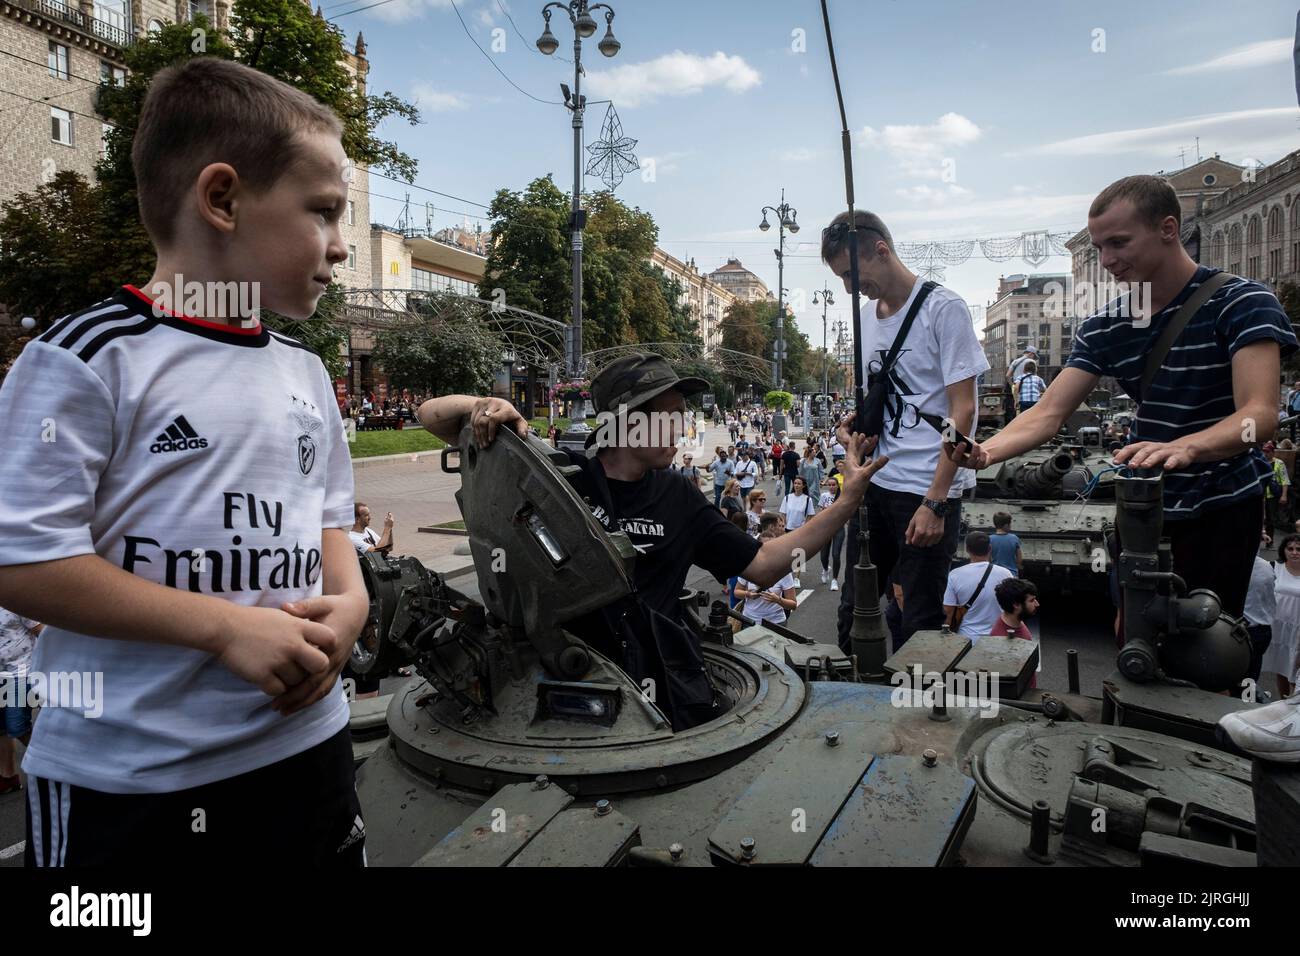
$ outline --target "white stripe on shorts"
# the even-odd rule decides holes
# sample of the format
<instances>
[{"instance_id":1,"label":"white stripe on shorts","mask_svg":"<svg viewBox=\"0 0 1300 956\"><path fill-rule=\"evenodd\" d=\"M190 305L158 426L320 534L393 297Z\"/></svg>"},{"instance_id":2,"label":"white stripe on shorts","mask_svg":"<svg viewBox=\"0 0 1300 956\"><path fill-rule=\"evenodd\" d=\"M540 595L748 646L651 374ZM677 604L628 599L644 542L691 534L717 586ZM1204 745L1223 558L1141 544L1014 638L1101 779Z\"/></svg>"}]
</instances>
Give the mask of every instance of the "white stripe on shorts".
<instances>
[{"instance_id":1,"label":"white stripe on shorts","mask_svg":"<svg viewBox=\"0 0 1300 956\"><path fill-rule=\"evenodd\" d=\"M28 774L28 791L29 809L32 820L32 842L33 852L37 867L45 866L43 847L43 828L41 812L41 780Z\"/></svg>"}]
</instances>

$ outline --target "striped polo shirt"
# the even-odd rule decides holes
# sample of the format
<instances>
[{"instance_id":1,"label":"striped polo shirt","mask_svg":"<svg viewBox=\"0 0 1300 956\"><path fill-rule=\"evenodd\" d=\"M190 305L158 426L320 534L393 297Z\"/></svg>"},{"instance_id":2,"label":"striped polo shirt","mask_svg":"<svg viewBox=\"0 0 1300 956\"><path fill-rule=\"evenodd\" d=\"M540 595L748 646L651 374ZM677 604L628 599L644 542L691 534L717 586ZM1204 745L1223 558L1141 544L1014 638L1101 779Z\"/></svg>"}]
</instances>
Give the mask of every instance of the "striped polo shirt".
<instances>
[{"instance_id":1,"label":"striped polo shirt","mask_svg":"<svg viewBox=\"0 0 1300 956\"><path fill-rule=\"evenodd\" d=\"M1297 350L1297 340L1289 319L1273 292L1263 284L1239 278L1230 279L1193 316L1166 356L1152 383L1149 397L1140 396L1141 380L1147 358L1167 324L1200 284L1219 271L1200 265L1186 287L1144 327L1135 328L1123 296L1111 302L1080 325L1067 366L1093 374L1114 376L1125 393L1140 402L1132 427L1130 442L1168 442L1206 429L1235 413L1230 360L1239 348L1263 340L1278 341L1284 358ZM1167 520L1183 520L1231 505L1261 493L1261 482L1270 471L1262 453L1253 448L1231 458L1164 472L1164 512Z\"/></svg>"}]
</instances>

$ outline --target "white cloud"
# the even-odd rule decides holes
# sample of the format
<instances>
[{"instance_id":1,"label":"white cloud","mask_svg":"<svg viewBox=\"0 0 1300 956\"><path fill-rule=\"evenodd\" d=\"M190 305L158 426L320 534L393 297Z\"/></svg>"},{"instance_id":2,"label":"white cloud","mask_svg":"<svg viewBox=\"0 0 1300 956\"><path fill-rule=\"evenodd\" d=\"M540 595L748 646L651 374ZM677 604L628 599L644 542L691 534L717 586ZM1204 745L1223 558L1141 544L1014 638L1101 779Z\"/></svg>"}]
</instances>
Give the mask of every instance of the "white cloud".
<instances>
[{"instance_id":1,"label":"white cloud","mask_svg":"<svg viewBox=\"0 0 1300 956\"><path fill-rule=\"evenodd\" d=\"M456 111L468 108L469 102L464 94L435 89L426 83L416 85L413 89L413 96L417 105L422 111L430 113L439 113Z\"/></svg>"},{"instance_id":2,"label":"white cloud","mask_svg":"<svg viewBox=\"0 0 1300 956\"><path fill-rule=\"evenodd\" d=\"M1097 133L1045 143L1023 151L1023 155L1074 156L1108 156L1125 153L1153 155L1172 161L1178 154L1178 149L1194 142L1200 136L1203 154L1211 152L1216 144L1230 144L1234 153L1223 158L1239 163L1243 156L1277 157L1295 148L1297 118L1300 114L1295 106L1246 110L1197 116L1158 126Z\"/></svg>"},{"instance_id":3,"label":"white cloud","mask_svg":"<svg viewBox=\"0 0 1300 956\"><path fill-rule=\"evenodd\" d=\"M634 107L652 102L661 97L695 95L708 88L721 87L733 93L745 92L761 83L761 75L737 55L728 55L719 51L707 57L685 53L679 50L648 61L620 66L589 74L590 89L594 97L613 99L619 107Z\"/></svg>"},{"instance_id":4,"label":"white cloud","mask_svg":"<svg viewBox=\"0 0 1300 956\"><path fill-rule=\"evenodd\" d=\"M1250 68L1273 63L1290 61L1294 44L1292 38L1283 37L1278 39L1256 42L1237 47L1221 55L1204 62L1175 68L1164 71L1163 75L1182 75L1223 72Z\"/></svg>"},{"instance_id":5,"label":"white cloud","mask_svg":"<svg viewBox=\"0 0 1300 956\"><path fill-rule=\"evenodd\" d=\"M968 118L950 111L929 125L889 125L880 130L867 126L858 135L859 142L868 147L887 150L909 176L937 179L943 176L942 160L949 158L953 151L979 139L983 133L980 127Z\"/></svg>"}]
</instances>

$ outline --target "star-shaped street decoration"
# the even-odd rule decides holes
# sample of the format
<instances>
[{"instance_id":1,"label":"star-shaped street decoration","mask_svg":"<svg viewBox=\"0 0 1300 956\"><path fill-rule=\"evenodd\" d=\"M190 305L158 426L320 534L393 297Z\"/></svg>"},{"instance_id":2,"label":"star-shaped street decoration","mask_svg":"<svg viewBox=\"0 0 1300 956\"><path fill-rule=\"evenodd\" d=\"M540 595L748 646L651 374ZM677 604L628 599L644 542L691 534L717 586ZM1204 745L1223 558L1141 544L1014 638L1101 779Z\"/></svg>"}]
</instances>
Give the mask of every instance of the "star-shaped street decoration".
<instances>
[{"instance_id":1,"label":"star-shaped street decoration","mask_svg":"<svg viewBox=\"0 0 1300 956\"><path fill-rule=\"evenodd\" d=\"M635 170L640 166L632 151L638 140L625 136L614 106L610 103L602 128L601 138L586 148L593 155L586 168L586 173L598 175L610 190L616 189L626 174Z\"/></svg>"}]
</instances>

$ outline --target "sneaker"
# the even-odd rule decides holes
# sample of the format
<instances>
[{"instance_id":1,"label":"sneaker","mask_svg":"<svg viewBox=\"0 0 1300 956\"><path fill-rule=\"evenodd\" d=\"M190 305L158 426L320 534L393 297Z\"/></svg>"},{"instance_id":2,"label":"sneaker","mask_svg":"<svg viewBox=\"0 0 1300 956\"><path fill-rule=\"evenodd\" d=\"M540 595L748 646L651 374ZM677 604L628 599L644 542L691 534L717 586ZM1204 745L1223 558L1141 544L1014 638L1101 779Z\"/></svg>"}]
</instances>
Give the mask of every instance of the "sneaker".
<instances>
[{"instance_id":1,"label":"sneaker","mask_svg":"<svg viewBox=\"0 0 1300 956\"><path fill-rule=\"evenodd\" d=\"M832 578L830 581L829 590L834 591L839 590L839 585L836 579Z\"/></svg>"},{"instance_id":2,"label":"sneaker","mask_svg":"<svg viewBox=\"0 0 1300 956\"><path fill-rule=\"evenodd\" d=\"M821 573L821 582L824 586L829 583L830 579L829 571L827 569L823 569Z\"/></svg>"},{"instance_id":3,"label":"sneaker","mask_svg":"<svg viewBox=\"0 0 1300 956\"><path fill-rule=\"evenodd\" d=\"M1219 727L1233 744L1252 757L1282 763L1300 763L1300 693L1289 698L1261 707L1232 713L1220 718Z\"/></svg>"}]
</instances>

